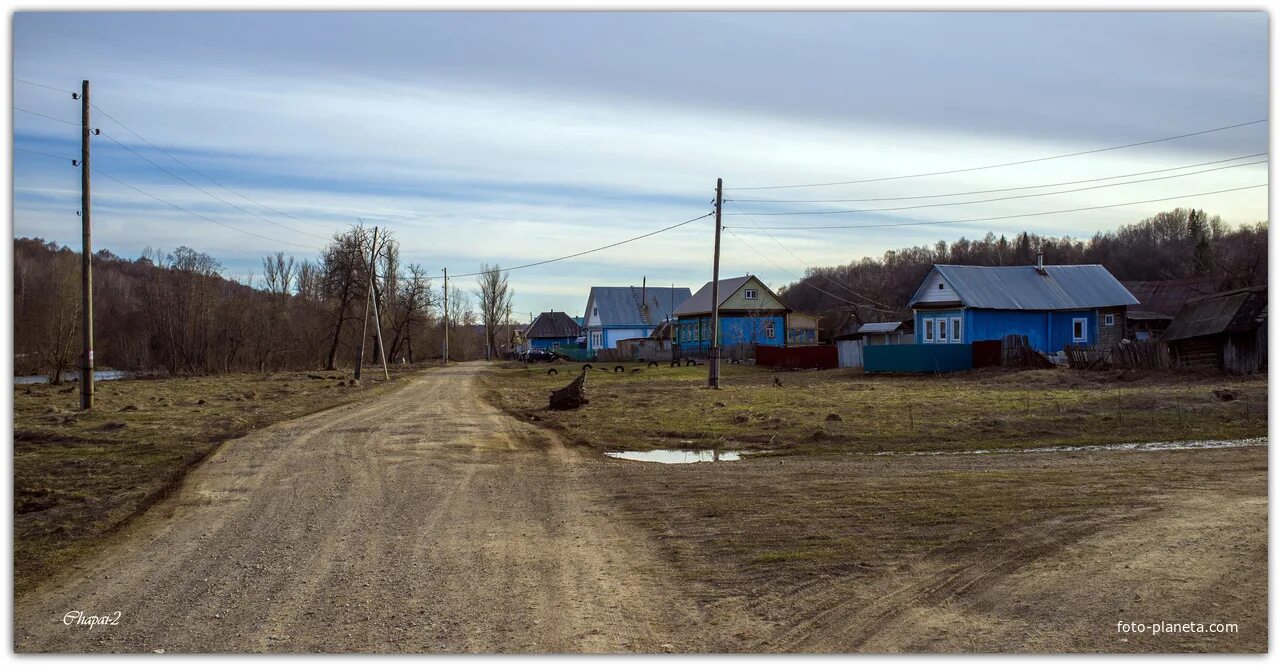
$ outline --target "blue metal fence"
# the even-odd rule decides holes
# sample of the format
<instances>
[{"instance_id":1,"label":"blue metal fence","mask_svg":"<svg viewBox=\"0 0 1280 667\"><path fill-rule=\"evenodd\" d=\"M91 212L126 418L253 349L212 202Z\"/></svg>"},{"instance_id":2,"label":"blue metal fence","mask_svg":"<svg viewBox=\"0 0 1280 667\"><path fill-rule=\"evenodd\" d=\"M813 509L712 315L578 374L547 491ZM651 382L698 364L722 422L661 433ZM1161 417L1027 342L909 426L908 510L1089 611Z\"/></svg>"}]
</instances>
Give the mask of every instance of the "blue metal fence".
<instances>
[{"instance_id":1,"label":"blue metal fence","mask_svg":"<svg viewBox=\"0 0 1280 667\"><path fill-rule=\"evenodd\" d=\"M904 344L900 345L871 345L863 347L863 363L865 372L895 372L902 373L925 372L941 372L967 370L973 367L971 344Z\"/></svg>"}]
</instances>

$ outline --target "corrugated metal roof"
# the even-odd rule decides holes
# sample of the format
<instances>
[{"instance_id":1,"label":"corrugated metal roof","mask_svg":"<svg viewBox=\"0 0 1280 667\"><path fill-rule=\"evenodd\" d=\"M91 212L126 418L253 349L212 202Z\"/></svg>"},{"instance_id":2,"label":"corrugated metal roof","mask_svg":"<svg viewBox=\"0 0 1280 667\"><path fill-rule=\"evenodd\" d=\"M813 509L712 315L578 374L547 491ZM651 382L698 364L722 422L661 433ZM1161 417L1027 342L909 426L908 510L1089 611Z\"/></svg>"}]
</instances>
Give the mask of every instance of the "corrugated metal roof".
<instances>
[{"instance_id":1,"label":"corrugated metal roof","mask_svg":"<svg viewBox=\"0 0 1280 667\"><path fill-rule=\"evenodd\" d=\"M1188 301L1167 328L1162 338L1171 341L1232 331L1244 331L1260 326L1266 317L1267 299L1266 286L1257 286L1198 298Z\"/></svg>"},{"instance_id":2,"label":"corrugated metal roof","mask_svg":"<svg viewBox=\"0 0 1280 667\"><path fill-rule=\"evenodd\" d=\"M676 315L700 315L712 311L712 283L709 279L696 293L676 309ZM754 279L767 292L786 308L786 303L783 303L782 298L759 279L749 274L734 278L722 278L719 282L719 295L721 308L748 280Z\"/></svg>"},{"instance_id":3,"label":"corrugated metal roof","mask_svg":"<svg viewBox=\"0 0 1280 667\"><path fill-rule=\"evenodd\" d=\"M889 322L867 323L863 324L857 329L856 333L863 334L869 333L874 334L892 333L897 331L902 327L904 323L900 322Z\"/></svg>"},{"instance_id":4,"label":"corrugated metal roof","mask_svg":"<svg viewBox=\"0 0 1280 667\"><path fill-rule=\"evenodd\" d=\"M935 265L934 268L957 293L966 307L1008 310L1069 310L1131 305L1139 303L1131 293L1102 266L1095 265L1045 265L1042 271L1036 266L995 266ZM909 308L915 306L923 292L932 282L927 279L908 303Z\"/></svg>"},{"instance_id":5,"label":"corrugated metal roof","mask_svg":"<svg viewBox=\"0 0 1280 667\"><path fill-rule=\"evenodd\" d=\"M1216 293L1223 281L1219 278L1209 276L1166 280L1144 281L1122 281L1122 283L1139 302L1138 310L1162 314L1170 318L1177 314L1185 303L1191 299Z\"/></svg>"},{"instance_id":6,"label":"corrugated metal roof","mask_svg":"<svg viewBox=\"0 0 1280 667\"><path fill-rule=\"evenodd\" d=\"M688 299L677 306L675 312L676 316L706 313L712 311L712 282L710 280ZM721 305L729 298L744 284L751 279L751 275L736 277L719 280L719 296Z\"/></svg>"},{"instance_id":7,"label":"corrugated metal roof","mask_svg":"<svg viewBox=\"0 0 1280 667\"><path fill-rule=\"evenodd\" d=\"M600 324L606 326L623 325L654 326L671 316L673 308L691 297L691 290L686 287L675 288L667 287L631 287L592 287L589 296L589 306L594 306L597 310ZM642 292L648 307L648 317L641 316L640 305ZM591 316L588 308L587 317Z\"/></svg>"},{"instance_id":8,"label":"corrugated metal roof","mask_svg":"<svg viewBox=\"0 0 1280 667\"><path fill-rule=\"evenodd\" d=\"M564 312L550 311L540 313L527 329L525 334L527 338L575 338L581 335L581 329L577 323Z\"/></svg>"}]
</instances>

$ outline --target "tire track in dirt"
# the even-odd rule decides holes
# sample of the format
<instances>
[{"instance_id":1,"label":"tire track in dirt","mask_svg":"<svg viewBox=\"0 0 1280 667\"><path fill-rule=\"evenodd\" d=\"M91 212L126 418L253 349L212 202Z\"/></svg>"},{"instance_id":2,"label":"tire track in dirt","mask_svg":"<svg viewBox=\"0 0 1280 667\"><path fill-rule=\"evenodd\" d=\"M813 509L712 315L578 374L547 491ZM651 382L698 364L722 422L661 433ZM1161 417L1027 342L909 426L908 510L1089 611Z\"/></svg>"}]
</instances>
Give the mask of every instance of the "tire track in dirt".
<instances>
[{"instance_id":1,"label":"tire track in dirt","mask_svg":"<svg viewBox=\"0 0 1280 667\"><path fill-rule=\"evenodd\" d=\"M479 399L475 378L483 366L463 365L431 371L379 398L279 424L226 444L170 497L149 510L79 571L49 582L15 601L14 642L19 652L490 652L643 652L713 650L718 640L702 631L704 617L686 583L661 560L653 543L615 519L593 478L602 461L564 446L555 435L510 418ZM63 614L74 609L97 615L121 611L119 626L64 626ZM719 630L756 623L745 617L720 620Z\"/></svg>"},{"instance_id":2,"label":"tire track in dirt","mask_svg":"<svg viewBox=\"0 0 1280 667\"><path fill-rule=\"evenodd\" d=\"M1064 525L1042 525L1024 529L1011 539L1013 545L994 554L963 553L955 549L938 550L924 559L928 574L895 573L889 576L910 582L868 600L865 596L870 584L863 578L824 580L827 585L795 600L802 611L783 630L758 649L788 652L856 652L886 633L896 632L893 622L921 606L938 606L960 596L972 596L998 586L1006 576L1126 518L1113 516L1102 520L1083 520ZM888 645L907 645L893 640ZM804 587L812 588L814 581Z\"/></svg>"}]
</instances>

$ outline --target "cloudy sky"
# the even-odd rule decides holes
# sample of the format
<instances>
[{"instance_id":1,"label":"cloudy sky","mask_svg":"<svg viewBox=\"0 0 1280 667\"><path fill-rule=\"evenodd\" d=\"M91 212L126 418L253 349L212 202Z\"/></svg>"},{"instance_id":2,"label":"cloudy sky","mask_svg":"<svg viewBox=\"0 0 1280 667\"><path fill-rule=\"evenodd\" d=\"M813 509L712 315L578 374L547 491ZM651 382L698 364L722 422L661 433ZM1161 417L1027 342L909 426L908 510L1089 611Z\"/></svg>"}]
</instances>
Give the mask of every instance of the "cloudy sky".
<instances>
[{"instance_id":1,"label":"cloudy sky","mask_svg":"<svg viewBox=\"0 0 1280 667\"><path fill-rule=\"evenodd\" d=\"M1018 162L1193 133L1267 119L1267 17L1264 13L811 13L807 14L227 13L17 13L14 22L14 75L19 79L69 91L90 78L94 104L156 147L95 111L94 167L108 176L94 176L95 243L124 257L185 244L218 257L230 276L245 281L269 251L312 257L329 234L361 218L396 234L405 260L454 274L474 272L482 261L512 266L585 250L672 225L709 212L717 176L727 187L722 275L756 273L774 287L791 281L808 266L840 263L903 246L1024 230L1086 236L1177 206L1197 206L1238 224L1267 218L1266 187L1205 194L1267 183L1267 122L1118 150L949 174L816 187L749 190L736 188L858 181ZM79 103L62 91L14 82L14 233L78 246L79 173L65 160L79 154ZM583 258L512 272L518 312L558 309L581 315L590 285L674 284L695 289L709 278L713 225L708 219ZM1153 200L1163 201L1049 215L1005 217ZM929 225L903 223L977 219L1004 219Z\"/></svg>"}]
</instances>

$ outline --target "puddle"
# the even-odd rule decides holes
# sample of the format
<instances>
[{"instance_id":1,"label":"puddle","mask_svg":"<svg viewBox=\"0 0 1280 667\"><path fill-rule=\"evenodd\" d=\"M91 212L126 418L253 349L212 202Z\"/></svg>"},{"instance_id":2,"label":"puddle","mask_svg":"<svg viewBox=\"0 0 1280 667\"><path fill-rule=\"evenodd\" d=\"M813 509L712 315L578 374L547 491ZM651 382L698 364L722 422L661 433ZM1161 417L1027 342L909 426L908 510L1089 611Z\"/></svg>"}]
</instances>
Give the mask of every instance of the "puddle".
<instances>
[{"instance_id":1,"label":"puddle","mask_svg":"<svg viewBox=\"0 0 1280 667\"><path fill-rule=\"evenodd\" d=\"M1133 451L1139 452L1264 446L1268 444L1268 437L1223 440L1169 441L1083 446L1058 446L1031 448L1005 448L985 449L955 452L935 451L876 452L872 455L884 456L982 455L987 454L1026 454L1118 451L1122 452Z\"/></svg>"},{"instance_id":2,"label":"puddle","mask_svg":"<svg viewBox=\"0 0 1280 667\"><path fill-rule=\"evenodd\" d=\"M629 460L670 464L678 464L708 462L733 461L740 460L744 452L720 450L705 449L703 450L660 450L638 451L606 452L606 456Z\"/></svg>"},{"instance_id":3,"label":"puddle","mask_svg":"<svg viewBox=\"0 0 1280 667\"><path fill-rule=\"evenodd\" d=\"M137 374L128 371L110 370L94 370L94 382L104 381L130 379ZM18 376L14 377L14 385L45 384L49 383L49 375L26 375ZM63 382L78 382L79 376L79 371L66 371L62 374Z\"/></svg>"}]
</instances>

